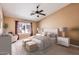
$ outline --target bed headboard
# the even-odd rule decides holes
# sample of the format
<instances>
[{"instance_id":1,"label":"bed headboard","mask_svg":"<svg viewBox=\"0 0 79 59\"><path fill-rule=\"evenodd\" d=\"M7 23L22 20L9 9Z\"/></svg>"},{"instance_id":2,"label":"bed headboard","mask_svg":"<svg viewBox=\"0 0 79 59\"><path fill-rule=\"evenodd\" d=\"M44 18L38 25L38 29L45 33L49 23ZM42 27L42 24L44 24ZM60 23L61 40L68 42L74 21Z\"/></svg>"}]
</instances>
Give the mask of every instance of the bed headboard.
<instances>
[{"instance_id":1,"label":"bed headboard","mask_svg":"<svg viewBox=\"0 0 79 59\"><path fill-rule=\"evenodd\" d=\"M56 34L58 34L58 28L45 28L44 27L43 32L48 32Z\"/></svg>"}]
</instances>

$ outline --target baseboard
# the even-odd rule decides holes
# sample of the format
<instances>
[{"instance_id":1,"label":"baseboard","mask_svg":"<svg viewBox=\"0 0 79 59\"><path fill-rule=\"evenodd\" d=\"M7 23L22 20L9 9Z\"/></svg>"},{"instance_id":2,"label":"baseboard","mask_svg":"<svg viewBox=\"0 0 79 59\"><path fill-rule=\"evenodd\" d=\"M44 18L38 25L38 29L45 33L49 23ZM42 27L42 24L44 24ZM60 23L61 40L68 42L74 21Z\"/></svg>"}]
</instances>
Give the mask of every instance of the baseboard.
<instances>
[{"instance_id":1,"label":"baseboard","mask_svg":"<svg viewBox=\"0 0 79 59\"><path fill-rule=\"evenodd\" d=\"M78 48L79 48L79 46L77 45L70 44L70 46L72 46Z\"/></svg>"}]
</instances>

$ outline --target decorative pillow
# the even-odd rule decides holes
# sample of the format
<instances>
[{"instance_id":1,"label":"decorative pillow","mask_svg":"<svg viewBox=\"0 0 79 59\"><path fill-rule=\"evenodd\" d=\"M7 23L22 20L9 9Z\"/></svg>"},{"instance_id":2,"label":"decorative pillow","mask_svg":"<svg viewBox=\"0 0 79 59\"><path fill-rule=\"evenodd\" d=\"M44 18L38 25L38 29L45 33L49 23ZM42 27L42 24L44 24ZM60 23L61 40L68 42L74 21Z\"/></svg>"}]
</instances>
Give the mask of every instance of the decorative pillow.
<instances>
[{"instance_id":1,"label":"decorative pillow","mask_svg":"<svg viewBox=\"0 0 79 59\"><path fill-rule=\"evenodd\" d=\"M50 37L50 34L52 34L48 32L46 36Z\"/></svg>"},{"instance_id":2,"label":"decorative pillow","mask_svg":"<svg viewBox=\"0 0 79 59\"><path fill-rule=\"evenodd\" d=\"M42 34L36 34L36 36L40 36Z\"/></svg>"},{"instance_id":3,"label":"decorative pillow","mask_svg":"<svg viewBox=\"0 0 79 59\"><path fill-rule=\"evenodd\" d=\"M43 36L47 36L47 32L42 32L41 35Z\"/></svg>"},{"instance_id":4,"label":"decorative pillow","mask_svg":"<svg viewBox=\"0 0 79 59\"><path fill-rule=\"evenodd\" d=\"M55 39L56 35L57 34L52 33L51 35L50 33L50 37L54 37Z\"/></svg>"},{"instance_id":5,"label":"decorative pillow","mask_svg":"<svg viewBox=\"0 0 79 59\"><path fill-rule=\"evenodd\" d=\"M56 34L52 33L47 33L47 36L54 38L56 37Z\"/></svg>"}]
</instances>

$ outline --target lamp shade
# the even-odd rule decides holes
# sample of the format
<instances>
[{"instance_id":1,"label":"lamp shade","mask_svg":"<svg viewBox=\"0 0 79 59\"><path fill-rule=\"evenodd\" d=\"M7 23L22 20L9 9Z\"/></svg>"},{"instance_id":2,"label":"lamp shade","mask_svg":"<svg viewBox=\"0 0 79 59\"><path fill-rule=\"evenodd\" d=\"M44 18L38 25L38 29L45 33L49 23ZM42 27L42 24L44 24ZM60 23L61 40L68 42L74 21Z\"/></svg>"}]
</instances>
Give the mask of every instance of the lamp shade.
<instances>
[{"instance_id":1,"label":"lamp shade","mask_svg":"<svg viewBox=\"0 0 79 59\"><path fill-rule=\"evenodd\" d=\"M63 32L67 32L68 30L68 28L67 27L63 27Z\"/></svg>"},{"instance_id":2,"label":"lamp shade","mask_svg":"<svg viewBox=\"0 0 79 59\"><path fill-rule=\"evenodd\" d=\"M67 27L63 27L58 29L60 30L58 31L67 32L68 30L68 28Z\"/></svg>"},{"instance_id":3,"label":"lamp shade","mask_svg":"<svg viewBox=\"0 0 79 59\"><path fill-rule=\"evenodd\" d=\"M62 37L65 37L66 35L67 30L68 32L68 28L66 27L61 27L63 28L59 28L59 30L62 34Z\"/></svg>"}]
</instances>

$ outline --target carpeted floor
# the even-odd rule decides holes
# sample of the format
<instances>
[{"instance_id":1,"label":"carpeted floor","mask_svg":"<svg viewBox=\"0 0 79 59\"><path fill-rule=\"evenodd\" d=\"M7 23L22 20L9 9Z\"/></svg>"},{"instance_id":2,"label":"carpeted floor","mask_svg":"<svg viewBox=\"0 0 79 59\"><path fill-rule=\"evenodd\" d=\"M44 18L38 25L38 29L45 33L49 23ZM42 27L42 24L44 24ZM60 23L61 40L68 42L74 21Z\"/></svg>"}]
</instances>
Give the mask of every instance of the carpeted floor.
<instances>
[{"instance_id":1,"label":"carpeted floor","mask_svg":"<svg viewBox=\"0 0 79 59\"><path fill-rule=\"evenodd\" d=\"M12 44L12 55L79 55L79 48L71 47L65 47L60 45L54 44L48 48L44 50L40 51L31 52L27 52L23 45L23 41L22 40L18 40L18 41Z\"/></svg>"}]
</instances>

